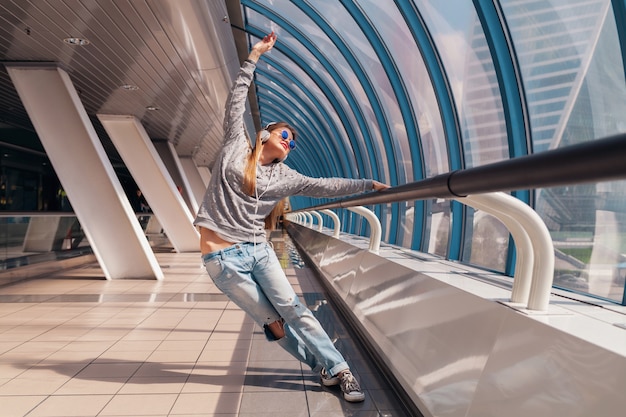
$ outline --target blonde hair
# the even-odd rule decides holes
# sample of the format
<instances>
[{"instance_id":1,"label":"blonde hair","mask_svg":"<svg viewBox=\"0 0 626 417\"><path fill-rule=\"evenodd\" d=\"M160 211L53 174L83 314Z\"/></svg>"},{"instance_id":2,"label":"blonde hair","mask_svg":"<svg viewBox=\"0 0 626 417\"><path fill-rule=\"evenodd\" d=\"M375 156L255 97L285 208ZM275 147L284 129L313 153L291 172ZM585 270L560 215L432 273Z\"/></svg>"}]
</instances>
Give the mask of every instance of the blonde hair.
<instances>
[{"instance_id":1,"label":"blonde hair","mask_svg":"<svg viewBox=\"0 0 626 417\"><path fill-rule=\"evenodd\" d=\"M262 132L266 129L269 133L277 129L287 129L291 131L293 140L295 140L297 135L296 131L286 122L276 122L268 124L262 131L257 132L255 145L248 157L244 168L243 183L243 191L248 195L253 196L255 195L256 181L256 166L258 161L264 144L261 139Z\"/></svg>"},{"instance_id":2,"label":"blonde hair","mask_svg":"<svg viewBox=\"0 0 626 417\"><path fill-rule=\"evenodd\" d=\"M288 198L287 198L280 201L273 209L270 213L265 219L265 229L270 230L275 230L277 227L280 218L283 217L287 210L288 202Z\"/></svg>"}]
</instances>

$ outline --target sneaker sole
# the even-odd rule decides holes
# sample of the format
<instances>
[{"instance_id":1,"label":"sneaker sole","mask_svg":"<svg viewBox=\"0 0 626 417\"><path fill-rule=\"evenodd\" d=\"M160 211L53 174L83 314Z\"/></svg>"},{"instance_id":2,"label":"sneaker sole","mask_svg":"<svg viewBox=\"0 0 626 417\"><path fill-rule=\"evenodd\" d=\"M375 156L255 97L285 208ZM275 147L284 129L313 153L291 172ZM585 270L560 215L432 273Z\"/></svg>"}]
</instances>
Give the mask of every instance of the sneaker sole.
<instances>
[{"instance_id":1,"label":"sneaker sole","mask_svg":"<svg viewBox=\"0 0 626 417\"><path fill-rule=\"evenodd\" d=\"M322 385L327 387L339 385L341 383L340 382L339 378L335 377L333 377L328 379L320 378L321 382Z\"/></svg>"},{"instance_id":2,"label":"sneaker sole","mask_svg":"<svg viewBox=\"0 0 626 417\"><path fill-rule=\"evenodd\" d=\"M366 396L362 393L361 395L354 395L344 394L344 399L349 402L360 402L364 401L365 397Z\"/></svg>"}]
</instances>

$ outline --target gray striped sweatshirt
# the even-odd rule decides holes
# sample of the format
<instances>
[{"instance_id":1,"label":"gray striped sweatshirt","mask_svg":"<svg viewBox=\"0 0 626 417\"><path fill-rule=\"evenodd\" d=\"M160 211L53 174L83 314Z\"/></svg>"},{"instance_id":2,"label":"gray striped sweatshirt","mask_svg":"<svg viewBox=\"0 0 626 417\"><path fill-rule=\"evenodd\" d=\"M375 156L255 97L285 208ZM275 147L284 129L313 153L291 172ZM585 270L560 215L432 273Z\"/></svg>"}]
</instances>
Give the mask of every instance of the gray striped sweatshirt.
<instances>
[{"instance_id":1,"label":"gray striped sweatshirt","mask_svg":"<svg viewBox=\"0 0 626 417\"><path fill-rule=\"evenodd\" d=\"M304 176L281 162L257 166L257 197L247 195L243 190L243 174L246 161L251 149L245 130L243 117L248 90L251 83L256 65L251 60L246 60L240 70L230 92L227 102L224 123L224 139L221 151L212 170L212 175L194 224L216 231L225 239L234 243L265 240L264 219L270 213L277 203L286 197L294 195L334 197L349 195L373 189L372 179L316 178Z\"/></svg>"}]
</instances>

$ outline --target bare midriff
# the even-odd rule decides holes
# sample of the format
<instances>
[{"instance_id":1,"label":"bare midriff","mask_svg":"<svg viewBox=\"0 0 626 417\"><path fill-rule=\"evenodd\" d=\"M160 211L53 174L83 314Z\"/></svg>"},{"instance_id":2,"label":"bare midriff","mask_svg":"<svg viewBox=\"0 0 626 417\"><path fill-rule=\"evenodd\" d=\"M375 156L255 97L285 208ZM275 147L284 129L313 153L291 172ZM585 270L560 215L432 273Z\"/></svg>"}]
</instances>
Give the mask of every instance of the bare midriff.
<instances>
[{"instance_id":1,"label":"bare midriff","mask_svg":"<svg viewBox=\"0 0 626 417\"><path fill-rule=\"evenodd\" d=\"M233 245L234 243L225 240L218 236L218 235L215 231L199 226L201 238L200 241L200 247L202 255L224 249L228 247Z\"/></svg>"}]
</instances>

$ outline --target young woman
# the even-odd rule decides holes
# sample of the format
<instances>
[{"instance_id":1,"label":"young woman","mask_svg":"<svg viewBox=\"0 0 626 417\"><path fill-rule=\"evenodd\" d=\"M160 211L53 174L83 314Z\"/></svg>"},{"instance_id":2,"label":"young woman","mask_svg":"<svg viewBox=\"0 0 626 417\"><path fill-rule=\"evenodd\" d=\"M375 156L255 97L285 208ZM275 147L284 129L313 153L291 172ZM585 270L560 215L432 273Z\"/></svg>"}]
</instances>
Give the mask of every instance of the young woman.
<instances>
[{"instance_id":1,"label":"young woman","mask_svg":"<svg viewBox=\"0 0 626 417\"><path fill-rule=\"evenodd\" d=\"M272 123L257 134L253 150L245 131L243 118L248 91L258 59L262 54L271 50L276 41L276 36L273 32L254 45L238 74L226 103L223 146L212 172L211 180L194 224L198 226L201 234L201 251L207 272L217 287L264 328L267 339L278 343L295 357L315 370L319 370L323 386L340 385L345 399L352 402L364 401L364 395L343 357L312 313L298 298L288 280L272 248L266 241L264 219L281 200L292 195L307 195L342 196L370 190L381 190L389 186L376 181L335 178L313 178L304 176L282 163L295 146L296 130L285 122Z\"/></svg>"}]
</instances>

